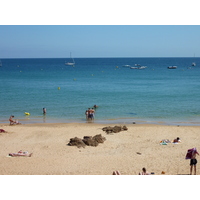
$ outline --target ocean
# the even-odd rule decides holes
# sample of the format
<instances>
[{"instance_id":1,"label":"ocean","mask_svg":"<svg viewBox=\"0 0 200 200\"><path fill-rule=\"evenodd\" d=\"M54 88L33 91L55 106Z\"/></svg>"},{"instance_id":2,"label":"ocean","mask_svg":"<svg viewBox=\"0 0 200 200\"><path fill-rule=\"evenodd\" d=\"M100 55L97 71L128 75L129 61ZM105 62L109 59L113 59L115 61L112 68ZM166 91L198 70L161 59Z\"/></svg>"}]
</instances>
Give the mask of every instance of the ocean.
<instances>
[{"instance_id":1,"label":"ocean","mask_svg":"<svg viewBox=\"0 0 200 200\"><path fill-rule=\"evenodd\" d=\"M10 115L14 115L16 119L23 123L47 123L60 122L64 123L75 122L86 122L85 115L86 110L96 104L98 107L96 110L94 123L154 123L191 125L200 125L200 58L196 57L178 58L171 58L74 58L75 62L75 66L66 66L65 63L71 60L63 58L25 59L1 59L2 65L0 69L0 123L7 123ZM136 66L134 64L140 64L147 67L144 69L131 69L122 65ZM177 66L177 69L168 69L168 66L173 66ZM45 116L42 111L45 106L47 112ZM25 111L31 114L29 116L25 115ZM197 66L191 66L194 61Z\"/></svg>"}]
</instances>

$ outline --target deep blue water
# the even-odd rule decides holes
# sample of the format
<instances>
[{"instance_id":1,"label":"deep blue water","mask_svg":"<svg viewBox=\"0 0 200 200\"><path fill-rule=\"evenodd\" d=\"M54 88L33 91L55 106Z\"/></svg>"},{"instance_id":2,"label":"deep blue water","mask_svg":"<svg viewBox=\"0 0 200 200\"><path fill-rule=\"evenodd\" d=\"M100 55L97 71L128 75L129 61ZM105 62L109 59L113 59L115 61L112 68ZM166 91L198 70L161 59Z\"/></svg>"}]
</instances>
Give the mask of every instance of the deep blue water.
<instances>
[{"instance_id":1,"label":"deep blue water","mask_svg":"<svg viewBox=\"0 0 200 200\"><path fill-rule=\"evenodd\" d=\"M85 122L85 110L95 104L99 106L96 111L95 122L102 122L107 123L118 122L131 123L134 121L140 123L148 123L157 122L174 123L187 122L187 124L200 122L200 58L75 58L76 63L75 67L64 65L66 58L50 59L1 59L2 63L0 70L0 122L4 122L8 120L9 116L12 114L23 123L48 122ZM148 67L142 70L132 69L121 67L124 65L129 65L133 66L137 63ZM166 69L171 65L177 65L178 69ZM43 116L42 109L45 106L47 110L47 115ZM25 116L23 112L29 112L31 116ZM195 67L191 66L192 62L196 63Z\"/></svg>"}]
</instances>

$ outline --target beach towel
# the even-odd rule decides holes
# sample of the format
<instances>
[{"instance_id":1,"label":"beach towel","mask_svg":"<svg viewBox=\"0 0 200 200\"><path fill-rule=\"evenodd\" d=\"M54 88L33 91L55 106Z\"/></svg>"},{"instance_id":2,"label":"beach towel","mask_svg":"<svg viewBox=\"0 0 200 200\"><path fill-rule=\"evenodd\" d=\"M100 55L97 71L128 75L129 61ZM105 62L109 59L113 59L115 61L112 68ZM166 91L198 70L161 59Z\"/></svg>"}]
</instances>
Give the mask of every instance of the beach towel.
<instances>
[{"instance_id":1,"label":"beach towel","mask_svg":"<svg viewBox=\"0 0 200 200\"><path fill-rule=\"evenodd\" d=\"M197 153L197 149L195 148L191 148L193 149L188 149L185 159L191 159L194 153Z\"/></svg>"},{"instance_id":2,"label":"beach towel","mask_svg":"<svg viewBox=\"0 0 200 200\"><path fill-rule=\"evenodd\" d=\"M160 145L166 145L168 144L164 141L162 141L161 140Z\"/></svg>"},{"instance_id":3,"label":"beach towel","mask_svg":"<svg viewBox=\"0 0 200 200\"><path fill-rule=\"evenodd\" d=\"M166 145L171 142L167 139L164 139L160 141L160 144L162 145Z\"/></svg>"}]
</instances>

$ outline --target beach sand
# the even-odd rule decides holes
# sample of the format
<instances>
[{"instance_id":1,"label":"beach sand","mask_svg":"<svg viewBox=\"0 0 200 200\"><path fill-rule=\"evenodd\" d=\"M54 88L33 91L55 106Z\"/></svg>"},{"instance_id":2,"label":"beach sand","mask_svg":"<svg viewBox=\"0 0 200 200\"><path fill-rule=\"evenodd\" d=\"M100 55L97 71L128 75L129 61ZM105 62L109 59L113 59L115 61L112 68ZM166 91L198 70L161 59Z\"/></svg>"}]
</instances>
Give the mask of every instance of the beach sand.
<instances>
[{"instance_id":1,"label":"beach sand","mask_svg":"<svg viewBox=\"0 0 200 200\"><path fill-rule=\"evenodd\" d=\"M173 126L148 124L144 125L140 124L126 124L128 130L111 134L107 134L101 129L110 124L83 123L49 124L33 124L17 125L11 126L7 124L0 125L0 128L6 130L8 133L0 133L0 174L3 175L111 175L114 170L120 171L122 175L137 175L144 166L148 172L153 172L157 175L161 175L162 171L167 175L187 175L190 171L189 160L185 160L185 156L188 149L195 147L199 149L200 140L199 136L200 132L200 126ZM68 146L69 140L75 137L82 138L85 136L94 136L100 134L106 138L105 143L100 143L97 147L87 146L84 148L78 148L75 146ZM8 153L16 153L20 150L26 151L33 153L32 157L8 157ZM168 139L171 141L177 137L180 137L182 143L178 144L171 143L167 145L161 145L159 144L162 139ZM200 174L200 165L198 162L197 167L197 174ZM114 127L114 124L109 125Z\"/></svg>"}]
</instances>

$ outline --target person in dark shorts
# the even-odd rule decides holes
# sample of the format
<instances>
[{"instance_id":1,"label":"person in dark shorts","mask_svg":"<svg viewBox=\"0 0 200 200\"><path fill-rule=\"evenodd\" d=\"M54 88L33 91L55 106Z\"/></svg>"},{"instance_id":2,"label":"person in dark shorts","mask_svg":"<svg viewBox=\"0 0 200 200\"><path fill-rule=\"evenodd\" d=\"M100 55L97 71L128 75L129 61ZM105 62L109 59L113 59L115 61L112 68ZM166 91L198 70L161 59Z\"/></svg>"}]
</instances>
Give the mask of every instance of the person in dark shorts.
<instances>
[{"instance_id":1,"label":"person in dark shorts","mask_svg":"<svg viewBox=\"0 0 200 200\"><path fill-rule=\"evenodd\" d=\"M195 151L192 156L191 160L190 161L190 175L192 175L193 167L194 165L194 175L196 175L196 165L197 163L196 154L200 155L199 154L197 151Z\"/></svg>"}]
</instances>

